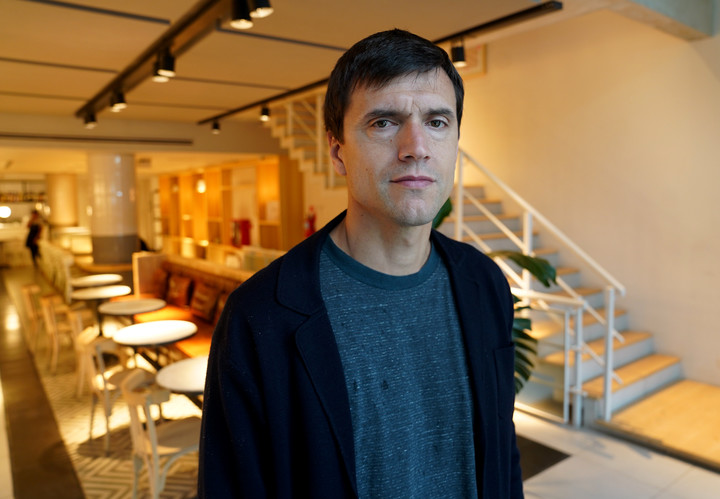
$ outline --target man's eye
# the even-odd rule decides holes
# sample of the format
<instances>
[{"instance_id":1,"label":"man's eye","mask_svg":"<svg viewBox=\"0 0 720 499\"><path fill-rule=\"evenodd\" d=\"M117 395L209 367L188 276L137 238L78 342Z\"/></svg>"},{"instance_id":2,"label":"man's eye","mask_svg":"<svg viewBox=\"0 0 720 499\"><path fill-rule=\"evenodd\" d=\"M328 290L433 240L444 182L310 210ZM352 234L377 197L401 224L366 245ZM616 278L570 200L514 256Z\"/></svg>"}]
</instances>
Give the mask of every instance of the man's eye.
<instances>
[{"instance_id":1,"label":"man's eye","mask_svg":"<svg viewBox=\"0 0 720 499\"><path fill-rule=\"evenodd\" d=\"M373 126L377 128L385 128L391 125L389 120L381 119L382 120L378 120L373 123Z\"/></svg>"},{"instance_id":2,"label":"man's eye","mask_svg":"<svg viewBox=\"0 0 720 499\"><path fill-rule=\"evenodd\" d=\"M431 127L436 128L440 128L444 126L445 126L445 122L443 120L437 119L433 119L435 120L430 120L428 123Z\"/></svg>"}]
</instances>

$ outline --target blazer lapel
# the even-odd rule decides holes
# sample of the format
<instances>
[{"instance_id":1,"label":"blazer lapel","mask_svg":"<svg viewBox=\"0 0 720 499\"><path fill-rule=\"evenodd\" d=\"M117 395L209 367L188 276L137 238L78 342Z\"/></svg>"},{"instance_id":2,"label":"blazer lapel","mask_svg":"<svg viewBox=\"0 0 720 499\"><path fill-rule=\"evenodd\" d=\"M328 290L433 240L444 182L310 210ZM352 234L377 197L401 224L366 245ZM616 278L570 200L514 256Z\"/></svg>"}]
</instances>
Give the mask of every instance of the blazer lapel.
<instances>
[{"instance_id":1,"label":"blazer lapel","mask_svg":"<svg viewBox=\"0 0 720 499\"><path fill-rule=\"evenodd\" d=\"M349 402L342 366L335 339L326 314L315 314L296 332L296 344L339 446L346 470L354 491L357 493L354 452L354 444Z\"/></svg>"}]
</instances>

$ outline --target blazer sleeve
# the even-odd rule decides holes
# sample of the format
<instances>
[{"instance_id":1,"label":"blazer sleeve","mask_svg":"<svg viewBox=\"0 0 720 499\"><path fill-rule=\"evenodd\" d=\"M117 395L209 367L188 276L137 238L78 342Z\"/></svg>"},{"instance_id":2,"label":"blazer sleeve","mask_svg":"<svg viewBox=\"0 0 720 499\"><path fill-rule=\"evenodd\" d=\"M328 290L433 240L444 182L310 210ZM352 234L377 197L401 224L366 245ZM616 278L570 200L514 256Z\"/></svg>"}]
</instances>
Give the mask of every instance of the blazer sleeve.
<instances>
[{"instance_id":1,"label":"blazer sleeve","mask_svg":"<svg viewBox=\"0 0 720 499\"><path fill-rule=\"evenodd\" d=\"M209 358L203 404L203 412L199 452L198 497L211 499L228 498L262 498L270 496L267 473L270 456L266 439L268 432L261 393L256 359L254 359L250 327L240 314L233 314L232 302L228 300L214 333Z\"/></svg>"}]
</instances>

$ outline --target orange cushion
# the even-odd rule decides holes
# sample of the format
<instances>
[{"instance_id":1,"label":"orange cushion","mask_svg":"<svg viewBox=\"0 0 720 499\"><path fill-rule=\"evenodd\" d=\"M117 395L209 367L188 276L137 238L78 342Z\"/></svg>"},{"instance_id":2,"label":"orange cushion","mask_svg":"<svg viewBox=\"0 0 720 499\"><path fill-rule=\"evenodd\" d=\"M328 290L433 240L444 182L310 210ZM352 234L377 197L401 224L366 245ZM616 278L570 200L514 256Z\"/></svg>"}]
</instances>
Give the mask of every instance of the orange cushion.
<instances>
[{"instance_id":1,"label":"orange cushion","mask_svg":"<svg viewBox=\"0 0 720 499\"><path fill-rule=\"evenodd\" d=\"M191 312L195 315L204 319L207 321L212 321L213 315L220 291L217 289L200 282L195 287L190 304Z\"/></svg>"},{"instance_id":2,"label":"orange cushion","mask_svg":"<svg viewBox=\"0 0 720 499\"><path fill-rule=\"evenodd\" d=\"M168 272L162 268L158 268L153 272L152 281L152 292L154 296L161 299L165 299L167 291L168 283Z\"/></svg>"},{"instance_id":3,"label":"orange cushion","mask_svg":"<svg viewBox=\"0 0 720 499\"><path fill-rule=\"evenodd\" d=\"M166 302L175 305L182 307L186 307L190 300L192 279L190 277L186 277L175 274L171 274L168 283L168 287L166 297Z\"/></svg>"}]
</instances>

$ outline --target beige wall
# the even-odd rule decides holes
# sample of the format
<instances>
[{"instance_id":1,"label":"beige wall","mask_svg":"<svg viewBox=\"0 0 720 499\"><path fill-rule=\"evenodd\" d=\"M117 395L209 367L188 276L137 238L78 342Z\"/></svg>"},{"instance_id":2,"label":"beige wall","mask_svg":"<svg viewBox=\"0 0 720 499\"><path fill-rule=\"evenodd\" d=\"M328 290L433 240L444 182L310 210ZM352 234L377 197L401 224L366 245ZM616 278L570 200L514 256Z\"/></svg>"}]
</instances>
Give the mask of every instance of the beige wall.
<instances>
[{"instance_id":1,"label":"beige wall","mask_svg":"<svg viewBox=\"0 0 720 499\"><path fill-rule=\"evenodd\" d=\"M720 326L718 321L720 250L720 36L691 44L611 13L603 11L489 44L487 75L466 81L467 97L460 146L508 183L628 287L628 295L619 304L630 311L630 327L655 333L658 350L682 356L687 377L720 385Z\"/></svg>"}]
</instances>

